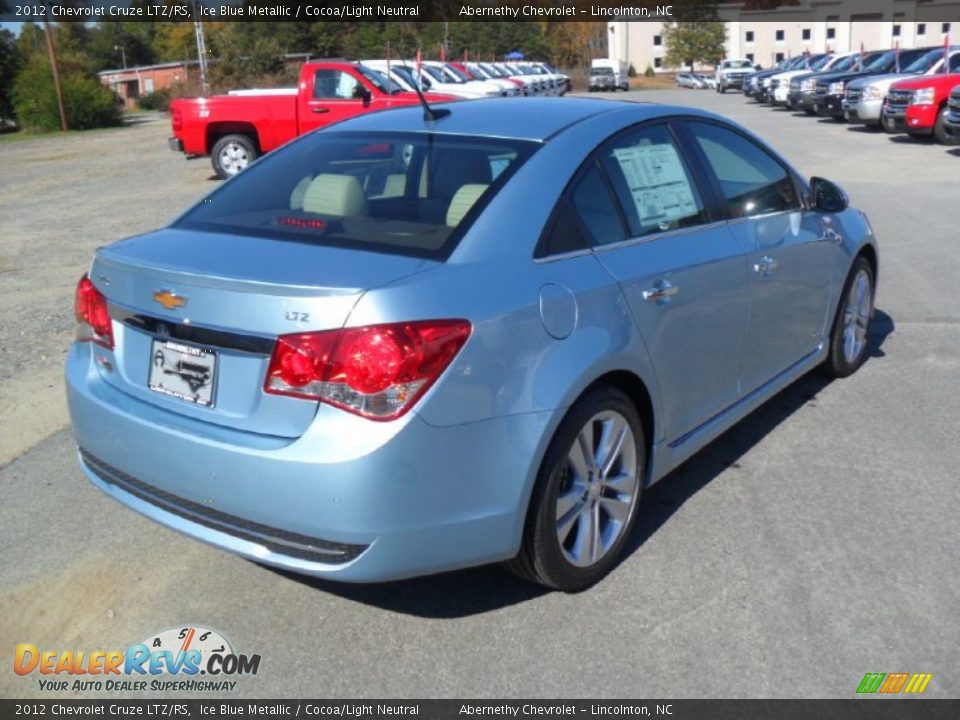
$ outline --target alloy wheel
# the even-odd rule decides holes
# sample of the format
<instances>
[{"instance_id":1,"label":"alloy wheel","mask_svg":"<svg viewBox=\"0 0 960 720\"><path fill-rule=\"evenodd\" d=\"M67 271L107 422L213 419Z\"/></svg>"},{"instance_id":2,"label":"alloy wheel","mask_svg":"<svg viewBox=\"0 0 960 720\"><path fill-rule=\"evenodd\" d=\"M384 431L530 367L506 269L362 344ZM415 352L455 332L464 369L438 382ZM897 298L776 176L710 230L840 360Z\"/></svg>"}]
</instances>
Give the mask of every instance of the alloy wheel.
<instances>
[{"instance_id":1,"label":"alloy wheel","mask_svg":"<svg viewBox=\"0 0 960 720\"><path fill-rule=\"evenodd\" d=\"M593 566L606 555L619 539L631 515L638 493L637 451L633 432L626 418L618 412L610 410L596 414L582 427L559 470L561 474L556 501L556 532L561 550L566 560L577 567Z\"/></svg>"}]
</instances>

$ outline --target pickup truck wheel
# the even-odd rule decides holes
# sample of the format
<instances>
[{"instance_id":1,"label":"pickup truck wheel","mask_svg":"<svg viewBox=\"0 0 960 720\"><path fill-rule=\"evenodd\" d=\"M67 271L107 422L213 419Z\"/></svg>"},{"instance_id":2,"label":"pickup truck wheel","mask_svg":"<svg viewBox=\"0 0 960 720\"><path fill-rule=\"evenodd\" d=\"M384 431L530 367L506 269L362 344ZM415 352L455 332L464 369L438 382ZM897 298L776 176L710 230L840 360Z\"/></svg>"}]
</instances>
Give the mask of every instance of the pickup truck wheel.
<instances>
[{"instance_id":1,"label":"pickup truck wheel","mask_svg":"<svg viewBox=\"0 0 960 720\"><path fill-rule=\"evenodd\" d=\"M250 137L246 135L232 134L221 138L214 144L211 155L212 165L218 176L222 179L228 179L245 169L257 158L258 152Z\"/></svg>"},{"instance_id":2,"label":"pickup truck wheel","mask_svg":"<svg viewBox=\"0 0 960 720\"><path fill-rule=\"evenodd\" d=\"M937 118L934 129L934 135L938 143L946 145L956 145L960 144L960 135L952 132L946 127L946 116L948 112L947 108L943 107L940 111Z\"/></svg>"}]
</instances>

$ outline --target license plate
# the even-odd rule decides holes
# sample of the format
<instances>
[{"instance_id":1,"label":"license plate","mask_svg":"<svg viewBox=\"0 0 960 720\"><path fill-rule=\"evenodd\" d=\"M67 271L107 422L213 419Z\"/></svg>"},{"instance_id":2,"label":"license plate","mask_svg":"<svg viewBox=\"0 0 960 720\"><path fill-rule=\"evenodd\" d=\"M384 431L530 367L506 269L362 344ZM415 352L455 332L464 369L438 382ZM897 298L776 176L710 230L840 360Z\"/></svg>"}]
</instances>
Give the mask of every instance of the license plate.
<instances>
[{"instance_id":1,"label":"license plate","mask_svg":"<svg viewBox=\"0 0 960 720\"><path fill-rule=\"evenodd\" d=\"M149 378L149 388L156 392L206 407L213 407L213 390L215 386L217 363L217 355L214 351L173 341L153 340Z\"/></svg>"}]
</instances>

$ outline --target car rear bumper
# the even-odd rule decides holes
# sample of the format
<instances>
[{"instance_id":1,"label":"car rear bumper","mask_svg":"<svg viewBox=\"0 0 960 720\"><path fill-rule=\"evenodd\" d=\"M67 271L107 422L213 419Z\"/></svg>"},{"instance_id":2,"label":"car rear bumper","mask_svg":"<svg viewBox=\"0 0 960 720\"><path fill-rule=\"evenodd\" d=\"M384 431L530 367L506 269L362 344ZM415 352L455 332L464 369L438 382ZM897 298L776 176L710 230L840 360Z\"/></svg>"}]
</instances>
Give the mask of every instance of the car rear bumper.
<instances>
[{"instance_id":1,"label":"car rear bumper","mask_svg":"<svg viewBox=\"0 0 960 720\"><path fill-rule=\"evenodd\" d=\"M520 415L446 427L433 427L412 413L392 423L375 423L323 405L309 429L298 439L257 435L187 418L129 396L103 380L91 360L90 345L73 344L66 363L67 398L82 469L93 484L118 501L160 523L189 536L256 561L300 573L353 582L384 581L512 558L519 547L529 493L551 412Z\"/></svg>"},{"instance_id":2,"label":"car rear bumper","mask_svg":"<svg viewBox=\"0 0 960 720\"><path fill-rule=\"evenodd\" d=\"M171 137L167 140L169 149L176 152L183 152L184 148L183 141L176 137Z\"/></svg>"}]
</instances>

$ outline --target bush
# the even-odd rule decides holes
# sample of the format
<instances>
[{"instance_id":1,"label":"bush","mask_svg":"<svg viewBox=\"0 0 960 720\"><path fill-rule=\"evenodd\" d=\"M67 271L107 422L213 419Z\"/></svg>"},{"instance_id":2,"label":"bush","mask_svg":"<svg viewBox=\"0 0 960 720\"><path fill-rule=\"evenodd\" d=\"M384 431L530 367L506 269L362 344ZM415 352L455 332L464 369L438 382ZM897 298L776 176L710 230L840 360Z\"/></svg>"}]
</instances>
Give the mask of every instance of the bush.
<instances>
[{"instance_id":1,"label":"bush","mask_svg":"<svg viewBox=\"0 0 960 720\"><path fill-rule=\"evenodd\" d=\"M98 80L84 72L65 64L61 69L61 84L69 129L88 129L121 124L121 110L112 91L100 84ZM14 108L19 122L25 130L35 132L52 131L60 129L60 118L55 88L49 64L43 56L37 54L16 78L13 90Z\"/></svg>"},{"instance_id":2,"label":"bush","mask_svg":"<svg viewBox=\"0 0 960 720\"><path fill-rule=\"evenodd\" d=\"M651 78L655 77L655 72L652 66L648 64L647 68L644 72L644 76L647 78Z\"/></svg>"},{"instance_id":3,"label":"bush","mask_svg":"<svg viewBox=\"0 0 960 720\"><path fill-rule=\"evenodd\" d=\"M636 69L632 63L630 63L628 70L628 77L633 78L637 77L637 73Z\"/></svg>"},{"instance_id":4,"label":"bush","mask_svg":"<svg viewBox=\"0 0 960 720\"><path fill-rule=\"evenodd\" d=\"M164 112L168 111L172 95L169 89L165 89L142 95L137 100L138 107L143 110L158 110Z\"/></svg>"}]
</instances>

